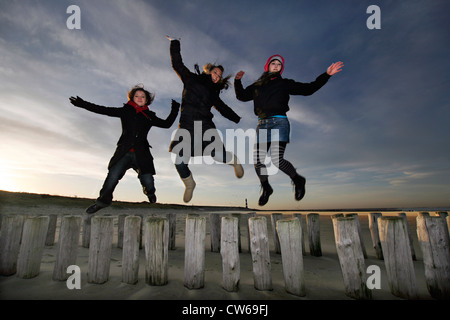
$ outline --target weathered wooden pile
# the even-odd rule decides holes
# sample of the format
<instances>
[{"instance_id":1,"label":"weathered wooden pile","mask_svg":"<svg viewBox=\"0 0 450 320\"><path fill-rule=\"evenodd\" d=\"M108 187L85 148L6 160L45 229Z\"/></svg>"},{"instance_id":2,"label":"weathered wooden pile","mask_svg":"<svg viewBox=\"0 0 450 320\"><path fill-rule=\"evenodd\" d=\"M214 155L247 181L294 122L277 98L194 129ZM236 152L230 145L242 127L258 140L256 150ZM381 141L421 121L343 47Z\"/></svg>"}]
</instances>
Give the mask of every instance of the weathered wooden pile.
<instances>
[{"instance_id":1,"label":"weathered wooden pile","mask_svg":"<svg viewBox=\"0 0 450 320\"><path fill-rule=\"evenodd\" d=\"M272 284L267 215L258 215L253 212L246 214L209 214L211 251L220 253L222 257L223 277L223 288L228 291L239 291L240 271L241 234L240 222L242 217L246 217L248 246L252 258L254 286L258 290L272 290ZM172 213L165 217L120 215L118 221L118 247L122 249L122 281L129 284L138 283L139 253L142 247L145 251L145 280L148 285L161 286L168 283L168 251L175 248L176 214ZM87 282L100 284L108 281L114 230L113 216L101 215L81 216L61 216L53 279L62 281L68 278L67 268L75 264L81 235L81 245L89 249ZM40 216L6 215L1 219L0 242L0 275L8 276L15 274L21 278L32 278L39 274L43 251L46 245L54 245L58 215ZM380 213L369 213L368 218L373 247L377 258L385 261L391 294L406 299L418 299L418 294L413 262L416 258L405 213L401 213L397 216L384 216ZM287 217L280 213L272 213L270 217L273 233L275 252L281 255L286 291L297 296L306 296L303 262L306 234L309 241L309 253L317 258L321 256L319 213L306 213L306 227L301 213ZM437 299L450 299L450 257L449 234L450 219L444 211L433 216L423 211L417 215L417 233L423 257L427 287L431 296ZM346 295L355 299L372 299L372 293L368 287L365 261L367 255L357 214L336 214L331 216L336 246L344 282ZM206 215L188 214L186 218L184 284L190 290L204 287L205 268Z\"/></svg>"}]
</instances>

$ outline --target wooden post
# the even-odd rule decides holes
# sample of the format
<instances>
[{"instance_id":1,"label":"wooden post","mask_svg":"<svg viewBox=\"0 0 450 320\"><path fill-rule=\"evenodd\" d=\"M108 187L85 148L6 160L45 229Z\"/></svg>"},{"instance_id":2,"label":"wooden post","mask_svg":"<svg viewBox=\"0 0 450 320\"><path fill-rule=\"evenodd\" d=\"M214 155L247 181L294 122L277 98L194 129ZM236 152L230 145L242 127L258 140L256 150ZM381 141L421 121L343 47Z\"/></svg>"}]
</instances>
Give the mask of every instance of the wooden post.
<instances>
[{"instance_id":1,"label":"wooden post","mask_svg":"<svg viewBox=\"0 0 450 320\"><path fill-rule=\"evenodd\" d=\"M189 289L198 289L204 287L205 267L205 248L206 226L206 219L196 214L188 214L186 218L185 253L184 285Z\"/></svg>"},{"instance_id":2,"label":"wooden post","mask_svg":"<svg viewBox=\"0 0 450 320\"><path fill-rule=\"evenodd\" d=\"M429 212L420 212L419 211L418 216L429 216Z\"/></svg>"},{"instance_id":3,"label":"wooden post","mask_svg":"<svg viewBox=\"0 0 450 320\"><path fill-rule=\"evenodd\" d=\"M76 264L80 236L80 232L82 217L80 216L62 216L57 247L56 260L54 267L52 279L58 281L64 281L68 279L69 275L67 272L67 267Z\"/></svg>"},{"instance_id":4,"label":"wooden post","mask_svg":"<svg viewBox=\"0 0 450 320\"><path fill-rule=\"evenodd\" d=\"M449 233L450 235L450 216L447 216L446 220L448 228Z\"/></svg>"},{"instance_id":5,"label":"wooden post","mask_svg":"<svg viewBox=\"0 0 450 320\"><path fill-rule=\"evenodd\" d=\"M369 227L371 234L372 242L374 250L375 248L376 257L381 260L383 260L383 253L379 235L378 227L378 223L377 220L383 215L380 213L369 213L368 219L369 221Z\"/></svg>"},{"instance_id":6,"label":"wooden post","mask_svg":"<svg viewBox=\"0 0 450 320\"><path fill-rule=\"evenodd\" d=\"M145 239L146 271L146 283L155 286L161 286L168 283L168 255L169 233L169 222L167 218L150 217L145 220Z\"/></svg>"},{"instance_id":7,"label":"wooden post","mask_svg":"<svg viewBox=\"0 0 450 320\"><path fill-rule=\"evenodd\" d=\"M358 214L356 213L349 213L344 216L349 217L355 217L355 221L357 226L357 229L361 247L363 254L363 256L366 260L367 256L367 255L363 239L363 236L360 223Z\"/></svg>"},{"instance_id":8,"label":"wooden post","mask_svg":"<svg viewBox=\"0 0 450 320\"><path fill-rule=\"evenodd\" d=\"M168 249L171 250L175 250L176 248L176 213L170 213L166 216L168 216L169 226L169 245Z\"/></svg>"},{"instance_id":9,"label":"wooden post","mask_svg":"<svg viewBox=\"0 0 450 320\"><path fill-rule=\"evenodd\" d=\"M117 243L117 247L119 248L123 248L124 226L125 220L127 216L126 214L119 214L118 217L118 230L117 234L118 236Z\"/></svg>"},{"instance_id":10,"label":"wooden post","mask_svg":"<svg viewBox=\"0 0 450 320\"><path fill-rule=\"evenodd\" d=\"M272 290L271 266L269 248L267 228L267 221L265 217L254 217L249 219L251 244L251 252L253 268L254 282L254 287L258 290Z\"/></svg>"},{"instance_id":11,"label":"wooden post","mask_svg":"<svg viewBox=\"0 0 450 320\"><path fill-rule=\"evenodd\" d=\"M223 288L228 291L233 292L238 291L240 278L240 264L238 240L239 236L239 221L237 217L222 217L221 228L221 250L223 273Z\"/></svg>"},{"instance_id":12,"label":"wooden post","mask_svg":"<svg viewBox=\"0 0 450 320\"><path fill-rule=\"evenodd\" d=\"M343 277L346 295L355 299L371 299L372 295L371 290L367 288L366 283L367 279L363 252L361 247L360 234L358 229L357 216L352 215L345 217L332 217L333 226L335 237L335 242Z\"/></svg>"},{"instance_id":13,"label":"wooden post","mask_svg":"<svg viewBox=\"0 0 450 320\"><path fill-rule=\"evenodd\" d=\"M145 220L147 217L147 215L142 213L137 213L139 214L135 214L141 218L140 226L139 239L139 247L141 250L144 246L143 240L144 234L144 230Z\"/></svg>"},{"instance_id":14,"label":"wooden post","mask_svg":"<svg viewBox=\"0 0 450 320\"><path fill-rule=\"evenodd\" d=\"M210 236L211 248L211 252L220 252L220 246L221 238L220 240L221 231L221 227L220 222L221 224L221 218L220 214L215 213L211 213L210 215L209 213L210 223Z\"/></svg>"},{"instance_id":15,"label":"wooden post","mask_svg":"<svg viewBox=\"0 0 450 320\"><path fill-rule=\"evenodd\" d=\"M441 212L436 212L436 216L437 216L441 217L444 221L446 228L449 228L447 221L448 215L448 213L444 211L439 211Z\"/></svg>"},{"instance_id":16,"label":"wooden post","mask_svg":"<svg viewBox=\"0 0 450 320\"><path fill-rule=\"evenodd\" d=\"M3 218L2 227L0 231L0 275L8 276L16 273L17 267L17 260L19 252L20 246L20 242L22 237L22 233L24 221L24 215L4 215Z\"/></svg>"},{"instance_id":17,"label":"wooden post","mask_svg":"<svg viewBox=\"0 0 450 320\"><path fill-rule=\"evenodd\" d=\"M302 230L300 222L298 218L291 218L293 219L279 220L277 222L277 229L280 243L282 262L283 272L285 283L285 288L288 293L299 296L306 296L304 273L302 248L301 239Z\"/></svg>"},{"instance_id":18,"label":"wooden post","mask_svg":"<svg viewBox=\"0 0 450 320\"><path fill-rule=\"evenodd\" d=\"M449 234L446 227L445 220L440 217L418 216L417 219L417 232L420 245L422 250L425 269L425 275L428 291L433 298L440 299L450 299L450 245Z\"/></svg>"},{"instance_id":19,"label":"wooden post","mask_svg":"<svg viewBox=\"0 0 450 320\"><path fill-rule=\"evenodd\" d=\"M283 215L280 213L272 213L271 215L271 219L273 235L273 239L274 243L275 253L280 254L281 254L281 249L280 245L279 238L276 226L277 226L277 221L281 219L283 219Z\"/></svg>"},{"instance_id":20,"label":"wooden post","mask_svg":"<svg viewBox=\"0 0 450 320\"><path fill-rule=\"evenodd\" d=\"M90 283L95 283L99 284L104 283L109 280L111 251L113 234L113 216L93 216L91 222L91 234L89 252L88 268L87 281Z\"/></svg>"},{"instance_id":21,"label":"wooden post","mask_svg":"<svg viewBox=\"0 0 450 320\"><path fill-rule=\"evenodd\" d=\"M445 220L447 218L448 214L448 212L444 211L438 211L440 212L436 212L436 216L439 216Z\"/></svg>"},{"instance_id":22,"label":"wooden post","mask_svg":"<svg viewBox=\"0 0 450 320\"><path fill-rule=\"evenodd\" d=\"M141 217L137 216L126 216L123 220L123 231L122 254L122 282L129 284L135 284L138 282L139 264L139 253L140 237L141 221Z\"/></svg>"},{"instance_id":23,"label":"wooden post","mask_svg":"<svg viewBox=\"0 0 450 320\"><path fill-rule=\"evenodd\" d=\"M241 230L240 226L241 222L241 214L239 213L231 213L230 216L233 217L237 218L238 224L238 234L237 232L238 238L237 236L238 244L238 248L239 252L242 252L241 241Z\"/></svg>"},{"instance_id":24,"label":"wooden post","mask_svg":"<svg viewBox=\"0 0 450 320\"><path fill-rule=\"evenodd\" d=\"M59 217L55 214L51 214L50 216L49 214L49 223L46 237L45 244L46 246L50 246L54 245L55 239L56 230L57 226L57 217Z\"/></svg>"},{"instance_id":25,"label":"wooden post","mask_svg":"<svg viewBox=\"0 0 450 320\"><path fill-rule=\"evenodd\" d=\"M303 216L301 213L295 213L294 212L293 217L295 217L299 220L301 229L302 231L300 236L301 236L302 254L304 256L306 256L306 247L305 243L306 241L305 232L306 228L304 223Z\"/></svg>"},{"instance_id":26,"label":"wooden post","mask_svg":"<svg viewBox=\"0 0 450 320\"><path fill-rule=\"evenodd\" d=\"M406 213L402 212L397 214L399 215L398 216L402 217L405 223L407 230L409 243L410 245L412 257L413 260L416 260L415 250L414 249L413 242L409 226L407 218Z\"/></svg>"},{"instance_id":27,"label":"wooden post","mask_svg":"<svg viewBox=\"0 0 450 320\"><path fill-rule=\"evenodd\" d=\"M250 238L250 234L249 219L256 216L256 213L254 212L249 212L251 213L247 213L247 232L248 248L248 252L251 252Z\"/></svg>"},{"instance_id":28,"label":"wooden post","mask_svg":"<svg viewBox=\"0 0 450 320\"><path fill-rule=\"evenodd\" d=\"M89 248L90 244L91 232L91 219L95 216L91 214L85 214L87 215L83 215L82 238L82 247L87 248Z\"/></svg>"},{"instance_id":29,"label":"wooden post","mask_svg":"<svg viewBox=\"0 0 450 320\"><path fill-rule=\"evenodd\" d=\"M18 257L17 266L17 277L27 279L32 278L38 275L40 271L40 267L45 244L49 221L49 216L39 216L37 217L29 217L25 219L23 229L21 244Z\"/></svg>"},{"instance_id":30,"label":"wooden post","mask_svg":"<svg viewBox=\"0 0 450 320\"><path fill-rule=\"evenodd\" d=\"M320 215L317 213L308 213L307 216L307 220L309 235L309 239L310 255L318 257L322 256L321 246L320 231Z\"/></svg>"},{"instance_id":31,"label":"wooden post","mask_svg":"<svg viewBox=\"0 0 450 320\"><path fill-rule=\"evenodd\" d=\"M414 269L406 227L403 218L399 217L380 217L378 220L378 225L381 244L391 293L396 296L407 299L417 299L418 294Z\"/></svg>"}]
</instances>

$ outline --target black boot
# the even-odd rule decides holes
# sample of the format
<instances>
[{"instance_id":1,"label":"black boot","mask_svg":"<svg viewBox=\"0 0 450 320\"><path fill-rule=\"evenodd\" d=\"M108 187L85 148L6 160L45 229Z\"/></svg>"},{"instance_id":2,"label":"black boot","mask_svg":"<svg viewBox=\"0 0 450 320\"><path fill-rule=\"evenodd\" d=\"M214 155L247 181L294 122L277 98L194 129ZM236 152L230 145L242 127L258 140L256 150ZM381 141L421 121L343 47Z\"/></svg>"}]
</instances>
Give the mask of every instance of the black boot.
<instances>
[{"instance_id":1,"label":"black boot","mask_svg":"<svg viewBox=\"0 0 450 320\"><path fill-rule=\"evenodd\" d=\"M152 203L156 203L157 199L156 195L154 193L149 195L148 196L149 202Z\"/></svg>"},{"instance_id":2,"label":"black boot","mask_svg":"<svg viewBox=\"0 0 450 320\"><path fill-rule=\"evenodd\" d=\"M105 208L107 206L102 206L96 203L94 203L94 204L87 208L86 211L88 214L92 214L100 210L101 209Z\"/></svg>"},{"instance_id":3,"label":"black boot","mask_svg":"<svg viewBox=\"0 0 450 320\"><path fill-rule=\"evenodd\" d=\"M295 200L300 201L304 196L306 191L305 189L306 179L302 176L297 174L296 176L292 178L293 183L295 187Z\"/></svg>"},{"instance_id":4,"label":"black boot","mask_svg":"<svg viewBox=\"0 0 450 320\"><path fill-rule=\"evenodd\" d=\"M273 192L273 190L268 181L266 181L262 183L262 192L258 202L259 206L264 206L268 201L270 196Z\"/></svg>"}]
</instances>

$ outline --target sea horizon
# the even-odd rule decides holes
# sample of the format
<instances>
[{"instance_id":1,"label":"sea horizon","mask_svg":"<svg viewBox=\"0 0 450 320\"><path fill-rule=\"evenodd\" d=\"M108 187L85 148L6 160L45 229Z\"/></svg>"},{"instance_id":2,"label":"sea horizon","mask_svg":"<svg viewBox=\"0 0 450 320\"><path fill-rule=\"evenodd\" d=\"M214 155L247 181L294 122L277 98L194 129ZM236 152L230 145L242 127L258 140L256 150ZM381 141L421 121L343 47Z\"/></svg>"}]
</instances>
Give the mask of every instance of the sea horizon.
<instances>
[{"instance_id":1,"label":"sea horizon","mask_svg":"<svg viewBox=\"0 0 450 320\"><path fill-rule=\"evenodd\" d=\"M159 209L164 208L164 206L173 206L183 208L217 208L244 211L251 211L253 210L263 212L274 212L278 211L283 212L359 212L396 212L400 211L409 212L446 212L450 211L450 206L445 206L401 207L380 207L344 208L346 207L338 208L325 208L319 209L315 208L297 209L299 208L285 209L274 209L254 208L250 208L242 206L212 205L195 205L172 203L159 203ZM0 190L0 196L6 193L33 197L38 197L42 199L48 199L52 198L59 199L88 200L92 201L96 199L74 196L54 195L37 193L22 191L14 191ZM112 202L116 204L126 205L127 204L134 205L149 204L143 201L139 202L116 200ZM8 202L11 204L11 200Z\"/></svg>"}]
</instances>

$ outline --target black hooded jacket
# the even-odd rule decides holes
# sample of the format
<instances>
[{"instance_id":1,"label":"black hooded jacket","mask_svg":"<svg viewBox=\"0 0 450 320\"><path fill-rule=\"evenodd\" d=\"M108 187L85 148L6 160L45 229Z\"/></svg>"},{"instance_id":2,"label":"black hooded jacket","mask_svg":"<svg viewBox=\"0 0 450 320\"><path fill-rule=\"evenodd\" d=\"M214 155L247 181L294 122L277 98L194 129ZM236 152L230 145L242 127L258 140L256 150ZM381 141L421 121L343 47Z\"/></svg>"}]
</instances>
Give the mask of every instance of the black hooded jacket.
<instances>
[{"instance_id":1,"label":"black hooded jacket","mask_svg":"<svg viewBox=\"0 0 450 320\"><path fill-rule=\"evenodd\" d=\"M241 80L235 80L234 85L237 99L244 102L254 100L254 113L261 119L277 115L285 115L289 110L289 104L290 95L311 95L324 86L330 77L326 72L316 78L316 80L310 83L302 83L289 79L285 79L279 74L274 74L272 78L261 85L257 82L244 89Z\"/></svg>"},{"instance_id":2,"label":"black hooded jacket","mask_svg":"<svg viewBox=\"0 0 450 320\"><path fill-rule=\"evenodd\" d=\"M170 42L170 51L172 66L175 71L183 82L183 88L179 128L187 129L193 136L194 125L194 121L202 121L202 132L216 127L212 121L213 115L210 109L213 107L224 117L236 123L240 122L240 117L228 106L220 99L219 95L221 89L219 85L213 83L211 79L211 75L203 73L199 74L191 72L183 63L180 50L180 43L177 39ZM179 141L174 139L170 146L170 152Z\"/></svg>"},{"instance_id":3,"label":"black hooded jacket","mask_svg":"<svg viewBox=\"0 0 450 320\"><path fill-rule=\"evenodd\" d=\"M122 127L122 133L117 143L117 147L108 165L108 170L128 152L133 149L136 155L139 171L144 174L155 174L155 169L152 156L150 151L150 147L147 137L148 133L152 126L164 128L170 128L176 119L179 109L179 103L173 103L171 111L167 119L163 120L156 116L155 112L148 110L144 111L145 115L141 113L137 113L134 107L128 104L124 104L124 106L119 108L101 106L79 99L75 105L95 113L120 118Z\"/></svg>"}]
</instances>

